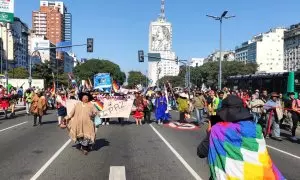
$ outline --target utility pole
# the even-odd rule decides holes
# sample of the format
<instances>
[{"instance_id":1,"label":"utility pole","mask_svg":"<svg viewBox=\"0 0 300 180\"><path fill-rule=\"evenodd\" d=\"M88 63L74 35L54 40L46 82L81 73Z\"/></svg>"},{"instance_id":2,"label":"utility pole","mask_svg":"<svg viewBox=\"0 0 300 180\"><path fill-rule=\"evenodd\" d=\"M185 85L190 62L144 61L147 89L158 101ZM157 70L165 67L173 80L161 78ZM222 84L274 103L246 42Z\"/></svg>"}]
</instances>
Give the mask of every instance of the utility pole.
<instances>
[{"instance_id":1,"label":"utility pole","mask_svg":"<svg viewBox=\"0 0 300 180\"><path fill-rule=\"evenodd\" d=\"M219 67L218 84L218 89L221 90L222 88L222 25L223 19L228 19L236 17L234 16L226 16L228 12L229 11L224 11L220 17L208 15L205 16L215 19L213 20L216 20L220 22L220 47L219 54L220 52L219 57Z\"/></svg>"}]
</instances>

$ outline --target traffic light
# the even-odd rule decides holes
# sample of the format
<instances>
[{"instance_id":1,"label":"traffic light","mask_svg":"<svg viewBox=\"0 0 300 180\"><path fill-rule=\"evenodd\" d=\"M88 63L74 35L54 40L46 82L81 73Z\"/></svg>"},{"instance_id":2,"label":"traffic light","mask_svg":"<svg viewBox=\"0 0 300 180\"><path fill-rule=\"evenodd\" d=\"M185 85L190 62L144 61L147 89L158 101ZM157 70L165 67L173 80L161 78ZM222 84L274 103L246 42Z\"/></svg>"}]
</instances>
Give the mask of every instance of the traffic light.
<instances>
[{"instance_id":1,"label":"traffic light","mask_svg":"<svg viewBox=\"0 0 300 180\"><path fill-rule=\"evenodd\" d=\"M144 51L143 50L139 50L138 53L138 58L139 62L144 62Z\"/></svg>"},{"instance_id":2,"label":"traffic light","mask_svg":"<svg viewBox=\"0 0 300 180\"><path fill-rule=\"evenodd\" d=\"M93 38L88 38L87 41L87 52L93 52Z\"/></svg>"}]
</instances>

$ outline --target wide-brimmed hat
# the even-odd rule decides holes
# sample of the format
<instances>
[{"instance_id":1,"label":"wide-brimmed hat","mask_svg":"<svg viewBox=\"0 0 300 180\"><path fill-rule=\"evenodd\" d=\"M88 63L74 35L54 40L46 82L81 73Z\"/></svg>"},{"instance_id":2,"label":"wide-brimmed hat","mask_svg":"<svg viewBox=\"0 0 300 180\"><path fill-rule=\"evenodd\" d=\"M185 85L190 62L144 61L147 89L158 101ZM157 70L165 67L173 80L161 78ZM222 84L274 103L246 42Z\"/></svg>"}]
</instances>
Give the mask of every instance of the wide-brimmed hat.
<instances>
[{"instance_id":1,"label":"wide-brimmed hat","mask_svg":"<svg viewBox=\"0 0 300 180\"><path fill-rule=\"evenodd\" d=\"M222 105L221 109L217 112L217 115L224 121L230 122L234 122L238 121L245 120L253 119L253 115L251 115L249 110L248 109L244 107L243 102L238 96L230 95L229 95L222 101Z\"/></svg>"},{"instance_id":2,"label":"wide-brimmed hat","mask_svg":"<svg viewBox=\"0 0 300 180\"><path fill-rule=\"evenodd\" d=\"M272 92L271 95L271 97L279 97L279 94L275 92Z\"/></svg>"},{"instance_id":3,"label":"wide-brimmed hat","mask_svg":"<svg viewBox=\"0 0 300 180\"><path fill-rule=\"evenodd\" d=\"M180 93L179 96L183 98L188 98L188 95L185 93Z\"/></svg>"}]
</instances>

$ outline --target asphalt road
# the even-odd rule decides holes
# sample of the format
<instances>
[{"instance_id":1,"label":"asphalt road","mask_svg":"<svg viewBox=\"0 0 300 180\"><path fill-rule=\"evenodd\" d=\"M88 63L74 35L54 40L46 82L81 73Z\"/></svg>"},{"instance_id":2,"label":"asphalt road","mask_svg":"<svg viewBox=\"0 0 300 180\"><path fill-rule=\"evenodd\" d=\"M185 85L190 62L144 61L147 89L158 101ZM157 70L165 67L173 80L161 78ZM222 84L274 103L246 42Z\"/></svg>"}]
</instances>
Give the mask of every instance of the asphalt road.
<instances>
[{"instance_id":1,"label":"asphalt road","mask_svg":"<svg viewBox=\"0 0 300 180\"><path fill-rule=\"evenodd\" d=\"M150 125L137 126L128 122L121 125L115 121L108 126L101 126L98 131L95 149L89 155L85 156L75 148L73 142L70 142L66 131L57 127L56 116L54 111L44 117L44 126L32 127L33 121L31 116L24 115L24 112L18 112L18 117L6 120L0 118L0 179L10 179L14 180L25 179L39 179L44 180L62 179L66 180L76 179L80 180L93 179L107 180L113 176L125 176L129 180L155 180L170 180L209 179L209 170L205 159L199 159L196 154L196 148L205 135L205 127L195 130L181 130L175 129L165 126L160 126L153 123ZM278 142L271 139L267 141L272 159L287 179L298 179L297 171L300 167L300 155L299 148L300 144L290 142L287 138L282 142ZM178 113L172 111L172 116L174 120L178 119ZM288 137L289 133L284 131L283 136Z\"/></svg>"}]
</instances>

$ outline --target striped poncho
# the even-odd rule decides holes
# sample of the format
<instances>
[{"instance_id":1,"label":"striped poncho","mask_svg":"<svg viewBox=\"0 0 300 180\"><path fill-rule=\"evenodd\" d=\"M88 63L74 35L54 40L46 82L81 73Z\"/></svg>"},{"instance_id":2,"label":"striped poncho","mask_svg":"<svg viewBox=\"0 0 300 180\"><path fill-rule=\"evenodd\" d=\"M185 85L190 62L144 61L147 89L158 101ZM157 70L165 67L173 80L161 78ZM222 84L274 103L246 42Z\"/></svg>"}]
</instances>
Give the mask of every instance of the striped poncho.
<instances>
[{"instance_id":1,"label":"striped poncho","mask_svg":"<svg viewBox=\"0 0 300 180\"><path fill-rule=\"evenodd\" d=\"M252 121L241 121L236 123L226 122L218 123L212 127L210 136L208 160L212 179L223 180L260 180L258 179L267 180L280 180L285 179L273 163L268 153L265 140L262 133L262 129L260 125L258 125Z\"/></svg>"}]
</instances>

